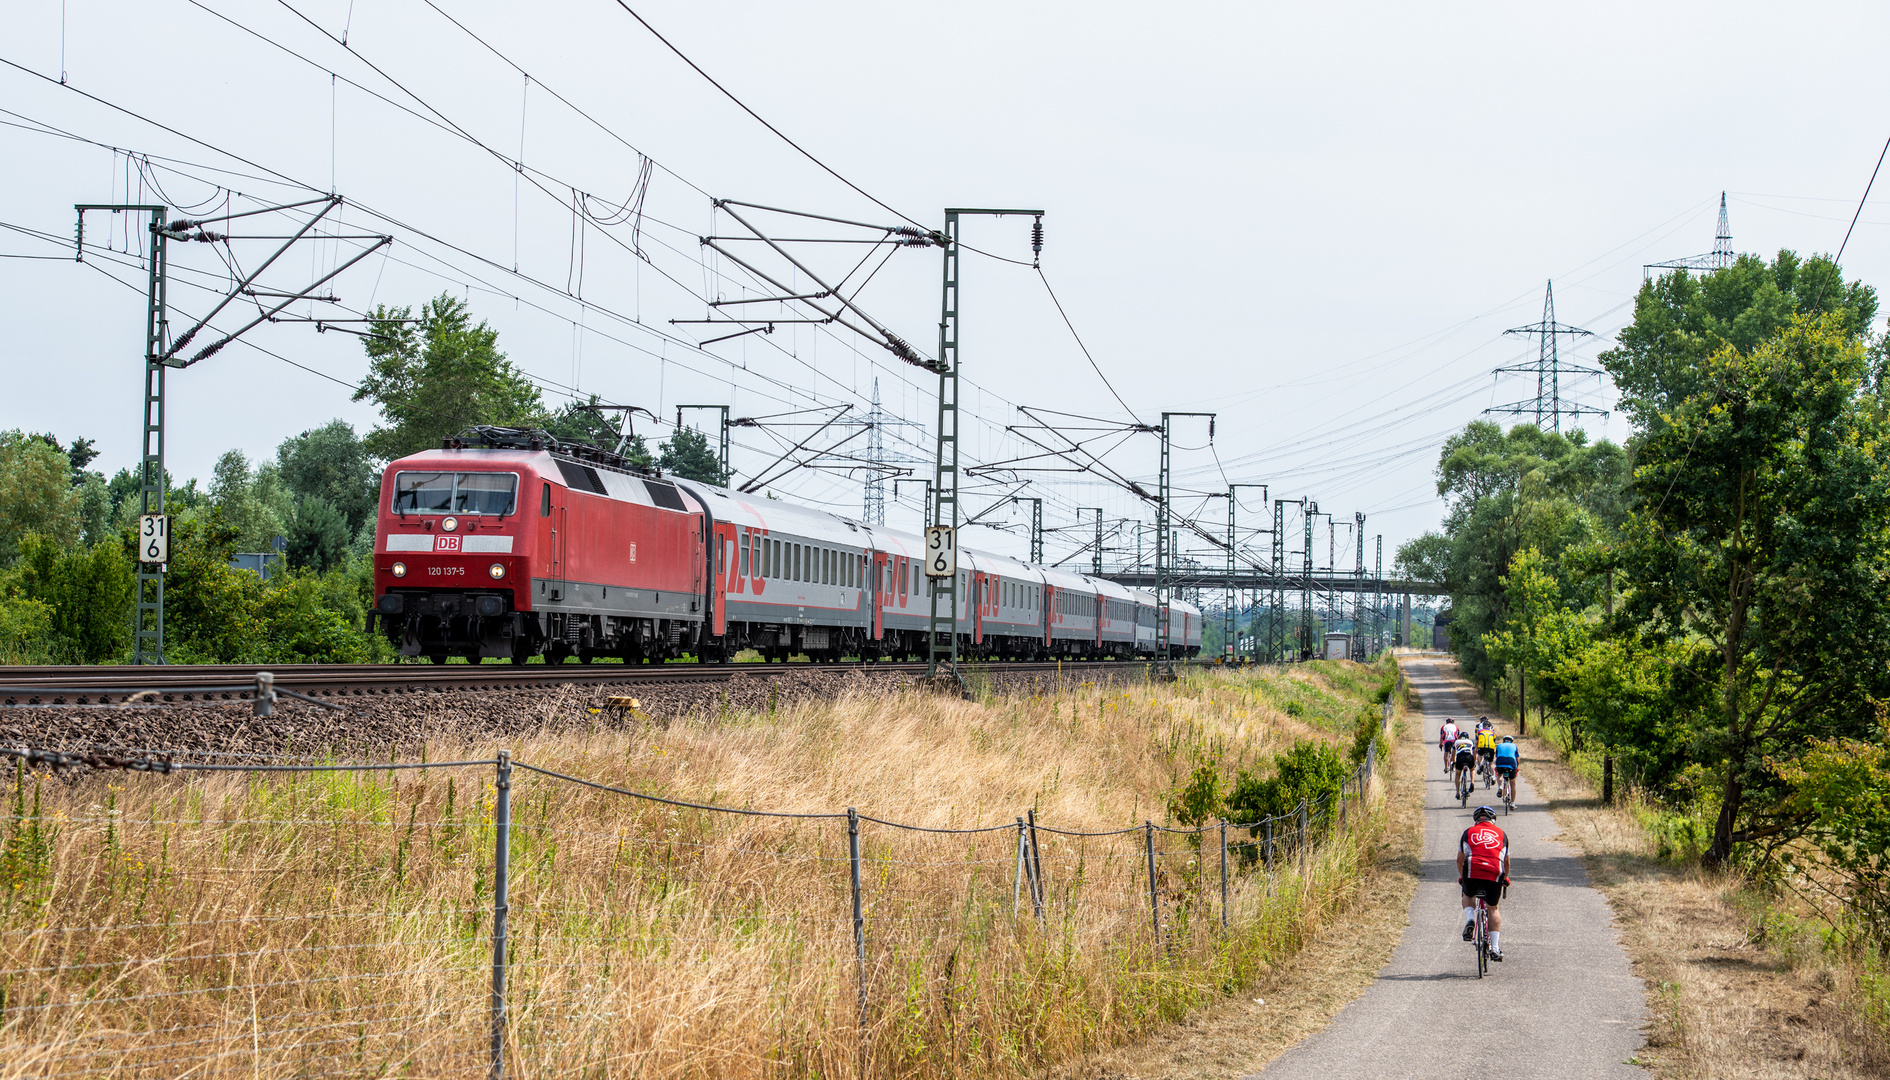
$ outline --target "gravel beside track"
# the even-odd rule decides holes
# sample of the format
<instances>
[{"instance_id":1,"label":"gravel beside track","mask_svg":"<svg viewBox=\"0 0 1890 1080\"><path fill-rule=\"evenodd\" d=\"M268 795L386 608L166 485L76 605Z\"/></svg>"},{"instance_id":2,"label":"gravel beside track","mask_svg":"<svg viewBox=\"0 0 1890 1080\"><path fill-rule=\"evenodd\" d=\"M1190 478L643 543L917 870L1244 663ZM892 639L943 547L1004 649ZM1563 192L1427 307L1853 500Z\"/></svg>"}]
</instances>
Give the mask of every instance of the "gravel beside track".
<instances>
[{"instance_id":1,"label":"gravel beside track","mask_svg":"<svg viewBox=\"0 0 1890 1080\"><path fill-rule=\"evenodd\" d=\"M925 664L671 665L653 666L600 665L563 667L355 665L184 667L0 668L0 744L67 751L104 748L183 755L315 753L415 747L428 740L490 738L551 729L659 723L728 711L763 711L805 700L861 693L891 695L910 689L924 679ZM973 686L1026 692L1055 685L1146 679L1151 664L1120 663L968 665L963 669ZM291 688L343 707L338 712L283 696L270 717L257 717L245 695L259 670L272 670L277 688ZM636 697L645 720L604 708L614 694ZM123 704L126 695L141 688L164 691L160 702Z\"/></svg>"}]
</instances>

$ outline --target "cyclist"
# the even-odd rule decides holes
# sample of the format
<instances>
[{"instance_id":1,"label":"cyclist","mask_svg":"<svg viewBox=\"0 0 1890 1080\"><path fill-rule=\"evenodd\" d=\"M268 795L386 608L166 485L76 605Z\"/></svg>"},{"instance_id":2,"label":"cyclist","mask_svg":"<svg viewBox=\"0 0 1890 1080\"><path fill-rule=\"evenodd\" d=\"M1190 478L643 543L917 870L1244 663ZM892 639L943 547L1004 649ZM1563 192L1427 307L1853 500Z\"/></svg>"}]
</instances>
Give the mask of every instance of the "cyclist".
<instances>
[{"instance_id":1,"label":"cyclist","mask_svg":"<svg viewBox=\"0 0 1890 1080\"><path fill-rule=\"evenodd\" d=\"M1512 803L1515 801L1515 785L1519 764L1519 748L1513 737L1505 735L1495 750L1494 763L1498 778L1498 786L1499 796Z\"/></svg>"},{"instance_id":2,"label":"cyclist","mask_svg":"<svg viewBox=\"0 0 1890 1080\"><path fill-rule=\"evenodd\" d=\"M1467 787L1474 787L1474 780L1471 775L1474 765L1473 743L1469 735L1465 733L1459 735L1453 749L1453 769L1452 774L1455 785L1454 791L1461 795Z\"/></svg>"},{"instance_id":3,"label":"cyclist","mask_svg":"<svg viewBox=\"0 0 1890 1080\"><path fill-rule=\"evenodd\" d=\"M1444 755L1445 763L1447 770L1452 754L1454 744L1459 734L1459 730L1453 719L1447 718L1440 729L1440 749Z\"/></svg>"},{"instance_id":4,"label":"cyclist","mask_svg":"<svg viewBox=\"0 0 1890 1080\"><path fill-rule=\"evenodd\" d=\"M1506 834L1494 824L1495 812L1490 806L1479 806L1473 813L1473 824L1464 833L1460 841L1457 863L1463 902L1463 940L1470 941L1474 938L1475 900L1481 896L1488 908L1490 960L1501 962L1499 904L1503 890L1509 883L1509 856Z\"/></svg>"},{"instance_id":5,"label":"cyclist","mask_svg":"<svg viewBox=\"0 0 1890 1080\"><path fill-rule=\"evenodd\" d=\"M1478 765L1486 767L1493 763L1497 744L1493 727L1488 724L1487 718L1483 718L1483 722L1478 727L1475 737L1475 753Z\"/></svg>"}]
</instances>

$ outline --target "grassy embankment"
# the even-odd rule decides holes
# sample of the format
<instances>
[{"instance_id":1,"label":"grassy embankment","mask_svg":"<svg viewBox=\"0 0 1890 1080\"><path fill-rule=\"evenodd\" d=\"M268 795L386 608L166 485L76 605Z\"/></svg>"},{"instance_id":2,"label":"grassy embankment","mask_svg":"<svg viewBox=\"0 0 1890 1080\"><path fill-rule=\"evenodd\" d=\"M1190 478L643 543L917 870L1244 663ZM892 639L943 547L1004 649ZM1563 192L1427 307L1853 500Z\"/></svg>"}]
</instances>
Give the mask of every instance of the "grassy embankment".
<instances>
[{"instance_id":1,"label":"grassy embankment","mask_svg":"<svg viewBox=\"0 0 1890 1080\"><path fill-rule=\"evenodd\" d=\"M485 1059L491 952L494 772L490 766L407 772L7 777L0 846L0 1078L94 1069L113 1075L286 1076L322 1069L419 1077L479 1071ZM510 1075L837 1076L856 1072L858 1006L845 821L738 817L628 799L519 772L512 798ZM1036 919L1026 887L1014 907L1016 830L948 836L862 823L871 1076L1015 1076L1131 1039L1253 979L1296 950L1354 887L1384 822L1377 798L1300 862L1287 856L1270 876L1235 859L1228 933L1221 934L1218 840L1156 833L1161 936L1152 931L1143 831L1110 837L1040 836L1046 912ZM852 697L755 714L729 711L665 727L526 737L510 747L520 760L669 797L804 813L860 812L905 823L958 828L1007 822L1031 809L1042 825L1094 831L1164 821L1176 783L1199 765L1255 769L1301 738L1349 747L1357 717L1389 683L1390 669L1323 663L1287 670L1188 673L1176 685L1074 686L1042 695ZM431 761L488 756L492 747L429 745Z\"/></svg>"},{"instance_id":2,"label":"grassy embankment","mask_svg":"<svg viewBox=\"0 0 1890 1080\"><path fill-rule=\"evenodd\" d=\"M1663 1077L1721 1080L1725 1078L1882 1077L1890 1066L1890 984L1880 952L1841 929L1845 920L1818 902L1818 891L1803 879L1703 871L1698 862L1713 833L1708 809L1685 813L1650 802L1617 778L1615 806L1601 804L1603 758L1599 747L1572 748L1568 727L1553 716L1545 726L1532 708L1523 769L1563 826L1562 839L1582 848L1592 877L1614 908L1637 974L1647 983L1653 1023L1639 1061ZM1481 700L1474 687L1462 681L1456 689L1468 700ZM1514 722L1513 706L1499 714Z\"/></svg>"}]
</instances>

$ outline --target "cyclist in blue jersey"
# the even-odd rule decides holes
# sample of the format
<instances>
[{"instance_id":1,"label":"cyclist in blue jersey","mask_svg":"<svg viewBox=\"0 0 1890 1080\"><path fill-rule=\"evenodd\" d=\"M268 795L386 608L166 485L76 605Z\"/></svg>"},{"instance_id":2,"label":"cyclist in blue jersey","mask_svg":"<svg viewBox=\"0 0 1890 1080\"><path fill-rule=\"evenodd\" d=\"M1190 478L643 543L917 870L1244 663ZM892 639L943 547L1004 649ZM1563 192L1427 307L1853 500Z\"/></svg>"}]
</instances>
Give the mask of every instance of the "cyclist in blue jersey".
<instances>
[{"instance_id":1,"label":"cyclist in blue jersey","mask_svg":"<svg viewBox=\"0 0 1890 1080\"><path fill-rule=\"evenodd\" d=\"M1519 749L1512 736L1505 736L1495 749L1494 763L1498 779L1499 796L1513 803L1515 799L1515 785L1519 764Z\"/></svg>"}]
</instances>

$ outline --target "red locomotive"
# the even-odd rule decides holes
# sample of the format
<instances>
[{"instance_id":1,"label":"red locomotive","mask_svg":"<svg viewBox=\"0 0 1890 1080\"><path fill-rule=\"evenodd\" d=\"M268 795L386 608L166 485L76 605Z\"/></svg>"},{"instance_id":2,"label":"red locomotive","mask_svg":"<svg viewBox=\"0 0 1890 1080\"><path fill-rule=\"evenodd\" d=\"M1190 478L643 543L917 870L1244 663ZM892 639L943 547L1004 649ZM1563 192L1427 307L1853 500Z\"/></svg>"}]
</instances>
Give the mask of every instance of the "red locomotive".
<instances>
[{"instance_id":1,"label":"red locomotive","mask_svg":"<svg viewBox=\"0 0 1890 1080\"><path fill-rule=\"evenodd\" d=\"M705 661L723 660L748 647L775 661L800 652L819 660L923 655L930 608L916 535L631 466L604 450L559 442L541 432L480 427L438 449L391 462L383 476L375 561L376 617L400 653L442 663L449 657L566 660L660 661L690 653ZM961 549L959 588L960 655L973 658L1146 657L1156 654L1154 596L1099 579ZM1200 648L1201 614L1192 604L1173 603L1172 656L1194 655Z\"/></svg>"}]
</instances>

